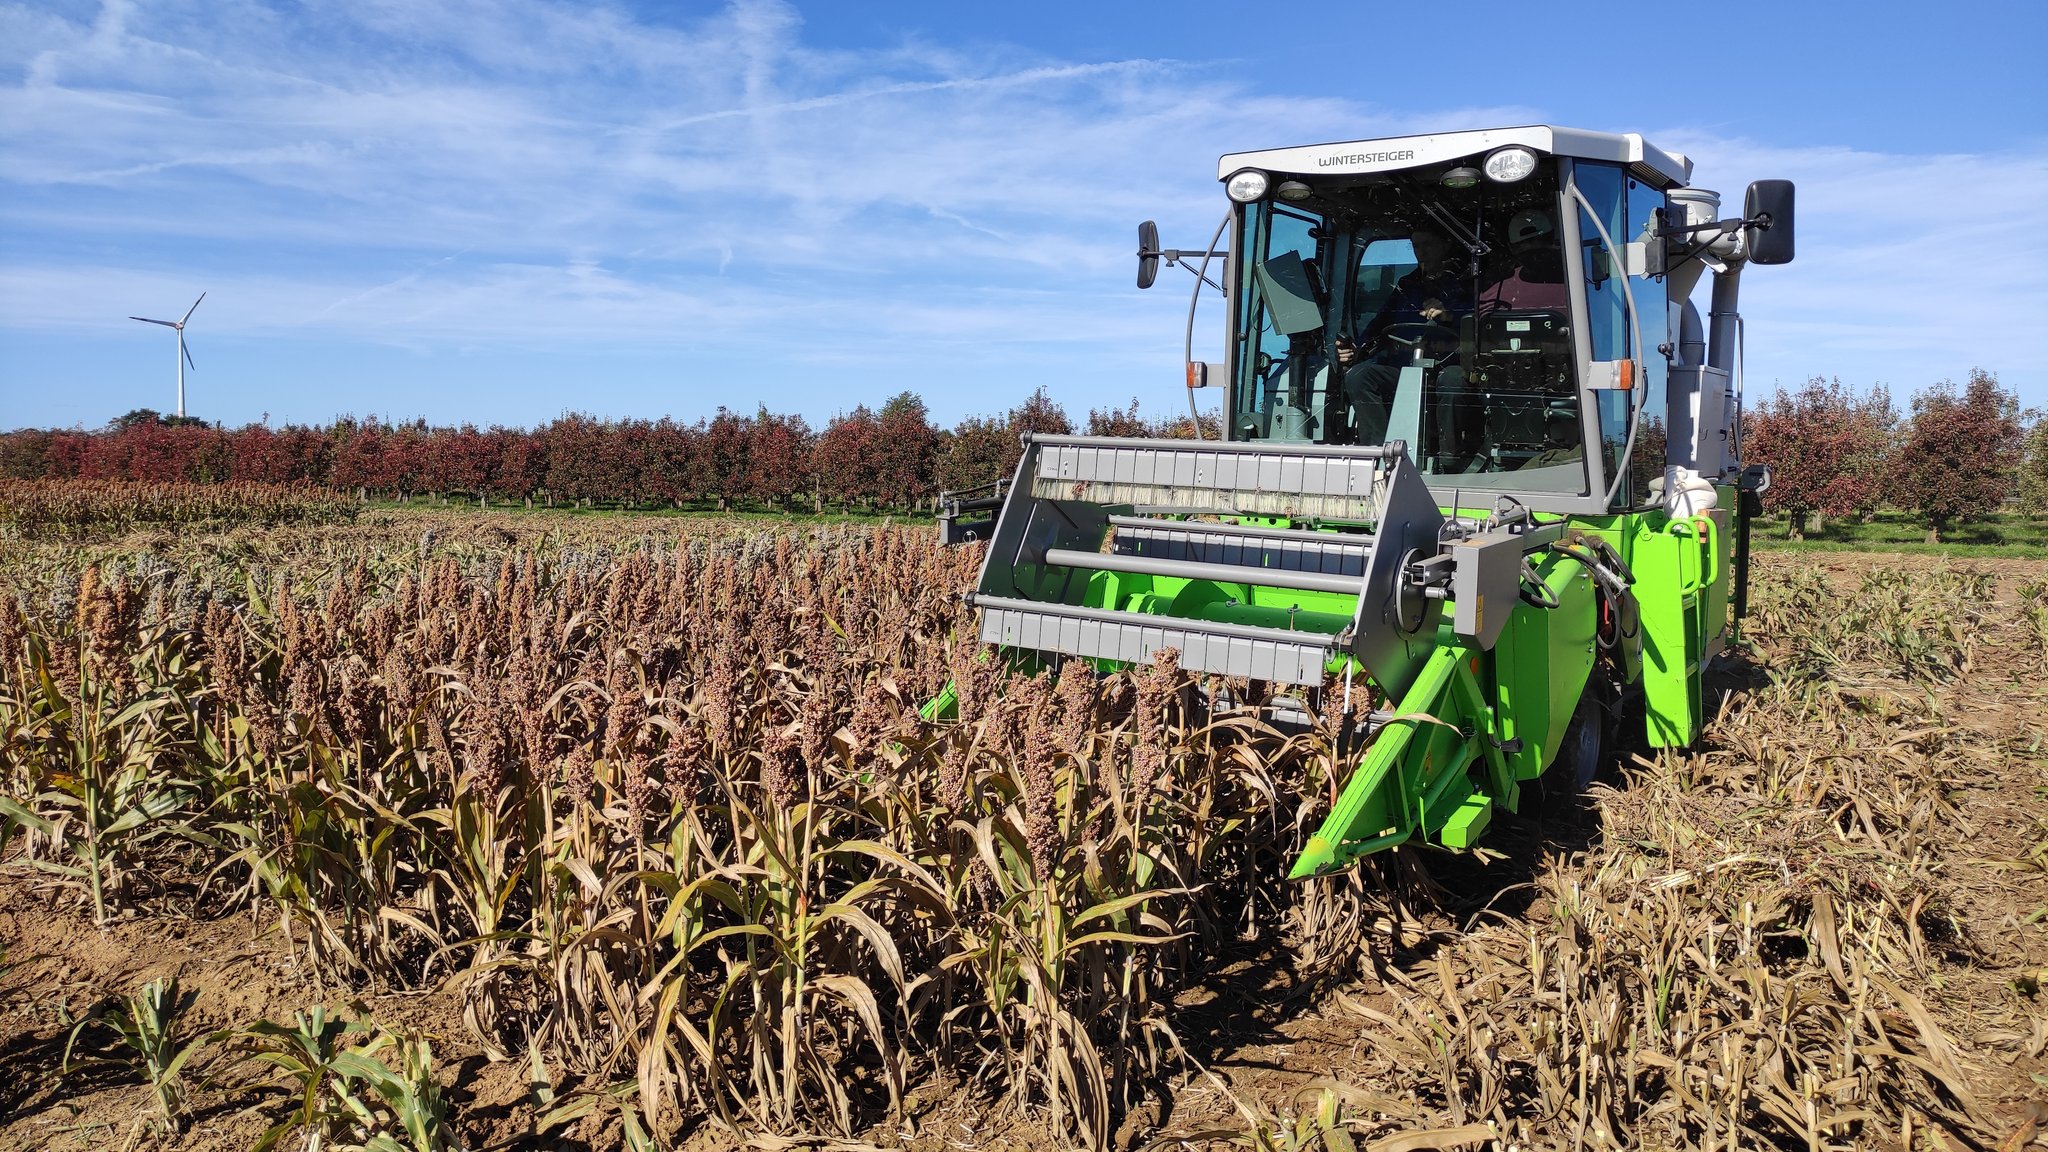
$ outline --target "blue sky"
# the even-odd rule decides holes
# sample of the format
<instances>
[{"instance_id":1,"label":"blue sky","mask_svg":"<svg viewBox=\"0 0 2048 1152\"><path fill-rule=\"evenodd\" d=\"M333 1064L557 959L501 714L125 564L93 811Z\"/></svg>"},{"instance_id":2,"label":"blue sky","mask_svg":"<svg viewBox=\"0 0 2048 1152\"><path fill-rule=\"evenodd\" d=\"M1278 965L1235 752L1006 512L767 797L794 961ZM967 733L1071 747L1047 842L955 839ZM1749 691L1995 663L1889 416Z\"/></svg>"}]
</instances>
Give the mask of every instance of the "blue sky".
<instances>
[{"instance_id":1,"label":"blue sky","mask_svg":"<svg viewBox=\"0 0 2048 1152\"><path fill-rule=\"evenodd\" d=\"M214 420L324 421L342 413L531 425L565 410L695 419L723 405L829 415L913 387L942 419L1003 409L1040 384L1076 413L1137 398L1153 413L1177 409L1186 277L1169 271L1150 293L1131 287L1134 224L1156 217L1170 246L1199 247L1224 211L1213 162L1223 151L1539 120L1650 136L1734 202L1749 179L1786 176L1800 183L1799 261L1744 278L1751 388L1824 374L1896 394L1982 366L2048 408L2048 68L2048 6L2041 3L1619 5L1476 2L1427 8L1380 3L976 4L926 2L596 4L141 1L0 5L0 425L97 425L132 408L173 406L172 334L126 316L175 316L206 290L191 326L190 412Z\"/></svg>"}]
</instances>

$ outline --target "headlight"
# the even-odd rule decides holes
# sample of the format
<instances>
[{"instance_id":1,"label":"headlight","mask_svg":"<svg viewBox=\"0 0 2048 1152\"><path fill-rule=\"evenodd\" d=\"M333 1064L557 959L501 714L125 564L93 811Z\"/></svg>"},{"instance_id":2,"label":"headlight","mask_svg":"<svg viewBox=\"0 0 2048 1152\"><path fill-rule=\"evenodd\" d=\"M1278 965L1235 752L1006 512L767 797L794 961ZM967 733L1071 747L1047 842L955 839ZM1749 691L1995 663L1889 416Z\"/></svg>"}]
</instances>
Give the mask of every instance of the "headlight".
<instances>
[{"instance_id":1,"label":"headlight","mask_svg":"<svg viewBox=\"0 0 2048 1152\"><path fill-rule=\"evenodd\" d=\"M1245 170L1236 173L1229 177L1226 183L1227 194L1234 202L1247 203L1261 199L1266 194L1269 184L1269 179L1266 173L1256 170Z\"/></svg>"},{"instance_id":2,"label":"headlight","mask_svg":"<svg viewBox=\"0 0 2048 1152\"><path fill-rule=\"evenodd\" d=\"M1472 167L1462 165L1450 169L1441 176L1439 182L1445 187L1458 190L1468 189L1477 186L1481 181L1480 172Z\"/></svg>"},{"instance_id":3,"label":"headlight","mask_svg":"<svg viewBox=\"0 0 2048 1152\"><path fill-rule=\"evenodd\" d=\"M1506 183L1520 181L1533 173L1537 166L1537 156L1531 149L1516 144L1498 149L1487 156L1483 165L1486 176L1495 182Z\"/></svg>"}]
</instances>

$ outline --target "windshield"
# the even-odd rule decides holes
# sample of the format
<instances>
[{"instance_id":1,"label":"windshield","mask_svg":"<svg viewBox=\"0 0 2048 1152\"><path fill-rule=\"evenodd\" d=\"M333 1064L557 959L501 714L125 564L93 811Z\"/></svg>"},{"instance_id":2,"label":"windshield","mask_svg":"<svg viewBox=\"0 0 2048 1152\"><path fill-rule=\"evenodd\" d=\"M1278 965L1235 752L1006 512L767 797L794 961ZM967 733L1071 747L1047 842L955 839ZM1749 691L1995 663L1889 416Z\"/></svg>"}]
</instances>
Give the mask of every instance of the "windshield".
<instances>
[{"instance_id":1,"label":"windshield","mask_svg":"<svg viewBox=\"0 0 2048 1152\"><path fill-rule=\"evenodd\" d=\"M1586 491L1585 449L1575 377L1568 288L1559 227L1556 165L1548 161L1521 182L1447 189L1435 171L1320 181L1299 198L1245 204L1239 274L1231 439L1373 444L1401 439L1426 475L1471 477L1473 485L1575 493Z\"/></svg>"}]
</instances>

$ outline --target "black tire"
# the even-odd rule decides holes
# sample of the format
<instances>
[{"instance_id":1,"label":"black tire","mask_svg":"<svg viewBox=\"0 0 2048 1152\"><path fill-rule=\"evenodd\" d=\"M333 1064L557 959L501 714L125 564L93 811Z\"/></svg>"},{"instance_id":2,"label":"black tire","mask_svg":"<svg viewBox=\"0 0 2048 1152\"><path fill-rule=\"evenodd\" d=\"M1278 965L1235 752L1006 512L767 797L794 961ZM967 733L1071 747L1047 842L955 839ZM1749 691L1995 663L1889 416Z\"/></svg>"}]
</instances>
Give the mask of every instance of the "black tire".
<instances>
[{"instance_id":1,"label":"black tire","mask_svg":"<svg viewBox=\"0 0 2048 1152\"><path fill-rule=\"evenodd\" d=\"M1581 699L1568 726L1555 760L1547 774L1555 783L1556 790L1565 795L1576 795L1585 791L1593 782L1604 760L1606 752L1606 715L1589 690Z\"/></svg>"}]
</instances>

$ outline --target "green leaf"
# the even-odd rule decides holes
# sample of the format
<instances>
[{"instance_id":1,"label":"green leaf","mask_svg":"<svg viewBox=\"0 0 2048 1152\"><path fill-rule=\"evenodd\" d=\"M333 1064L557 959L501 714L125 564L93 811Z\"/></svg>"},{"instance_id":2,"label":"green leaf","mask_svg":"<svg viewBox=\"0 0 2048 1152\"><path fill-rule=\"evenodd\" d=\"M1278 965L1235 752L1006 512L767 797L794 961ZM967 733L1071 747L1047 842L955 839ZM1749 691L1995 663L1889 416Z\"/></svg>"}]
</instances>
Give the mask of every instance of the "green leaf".
<instances>
[{"instance_id":1,"label":"green leaf","mask_svg":"<svg viewBox=\"0 0 2048 1152\"><path fill-rule=\"evenodd\" d=\"M1163 897L1170 894L1169 890L1159 889L1133 893L1094 905L1073 917L1069 924L1070 931L1092 920L1116 915L1146 901Z\"/></svg>"}]
</instances>

